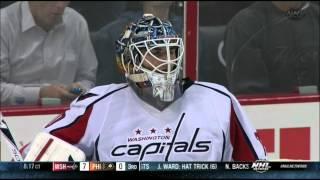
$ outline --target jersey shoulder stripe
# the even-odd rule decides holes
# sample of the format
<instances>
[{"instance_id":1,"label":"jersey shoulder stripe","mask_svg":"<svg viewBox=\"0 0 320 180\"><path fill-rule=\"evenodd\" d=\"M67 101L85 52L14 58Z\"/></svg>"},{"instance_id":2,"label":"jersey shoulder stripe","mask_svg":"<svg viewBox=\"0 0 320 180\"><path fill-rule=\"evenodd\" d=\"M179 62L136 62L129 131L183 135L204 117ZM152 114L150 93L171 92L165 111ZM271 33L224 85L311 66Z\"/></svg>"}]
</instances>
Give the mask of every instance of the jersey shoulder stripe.
<instances>
[{"instance_id":1,"label":"jersey shoulder stripe","mask_svg":"<svg viewBox=\"0 0 320 180\"><path fill-rule=\"evenodd\" d=\"M112 85L100 86L96 87L89 91L91 93L97 94L98 96L93 99L91 103L90 101L88 104L88 106L92 106L93 105L99 101L111 95L116 92L126 88L128 87L128 84L110 84Z\"/></svg>"},{"instance_id":2,"label":"jersey shoulder stripe","mask_svg":"<svg viewBox=\"0 0 320 180\"><path fill-rule=\"evenodd\" d=\"M100 97L106 97L111 94L112 91L116 91L122 87L126 86L126 84L122 84L118 85L114 84L110 84L112 85L98 86L92 89L88 92L80 96L71 103L69 109L73 110L77 109L77 114L80 115L84 114L89 105L95 103L95 101L100 101L98 100L102 98ZM61 120L65 118L65 113L69 111L66 111L58 116L47 124L45 127L46 128L50 127L51 126Z\"/></svg>"},{"instance_id":3,"label":"jersey shoulder stripe","mask_svg":"<svg viewBox=\"0 0 320 180\"><path fill-rule=\"evenodd\" d=\"M67 124L63 126L53 128L48 132L51 134L72 144L76 144L80 141L84 134L86 130L87 126L93 107L94 104L120 90L124 89L129 86L127 85L124 85L115 87L112 88L108 87L102 88L99 93L95 90L89 92L92 93L99 94L93 98L89 98L88 100L83 100L83 102L79 101L78 103L74 101L74 105L85 102L85 101L90 103L79 108L85 107L84 113L83 113L72 120ZM80 107L77 106L71 106L69 112ZM106 92L106 88L108 88L110 91L102 95L102 92ZM68 118L68 113L66 113L66 118Z\"/></svg>"},{"instance_id":4,"label":"jersey shoulder stripe","mask_svg":"<svg viewBox=\"0 0 320 180\"><path fill-rule=\"evenodd\" d=\"M194 82L194 85L199 86L201 86L212 90L229 98L230 100L231 98L230 92L225 88L225 87L214 83L200 82Z\"/></svg>"}]
</instances>

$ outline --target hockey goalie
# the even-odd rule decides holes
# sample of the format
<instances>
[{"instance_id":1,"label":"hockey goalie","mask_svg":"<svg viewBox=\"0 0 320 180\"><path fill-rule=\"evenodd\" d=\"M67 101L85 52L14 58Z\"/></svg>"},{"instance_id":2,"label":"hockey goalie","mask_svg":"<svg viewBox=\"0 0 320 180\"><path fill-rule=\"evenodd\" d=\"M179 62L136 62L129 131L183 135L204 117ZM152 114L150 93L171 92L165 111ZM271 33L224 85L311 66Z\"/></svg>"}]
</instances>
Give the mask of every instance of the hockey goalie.
<instances>
[{"instance_id":1,"label":"hockey goalie","mask_svg":"<svg viewBox=\"0 0 320 180\"><path fill-rule=\"evenodd\" d=\"M127 79L128 83L110 84L95 87L75 99L70 105L70 109L45 126L44 131L49 134L41 134L32 143L25 159L27 161L80 161L85 159L91 161L232 161L253 161L266 159L266 153L262 144L259 139L256 131L235 96L224 87L214 83L195 81L183 77L182 68L184 49L183 39L175 31L171 23L163 20L151 14L145 14L129 25L116 42L116 58L119 69Z\"/></svg>"}]
</instances>

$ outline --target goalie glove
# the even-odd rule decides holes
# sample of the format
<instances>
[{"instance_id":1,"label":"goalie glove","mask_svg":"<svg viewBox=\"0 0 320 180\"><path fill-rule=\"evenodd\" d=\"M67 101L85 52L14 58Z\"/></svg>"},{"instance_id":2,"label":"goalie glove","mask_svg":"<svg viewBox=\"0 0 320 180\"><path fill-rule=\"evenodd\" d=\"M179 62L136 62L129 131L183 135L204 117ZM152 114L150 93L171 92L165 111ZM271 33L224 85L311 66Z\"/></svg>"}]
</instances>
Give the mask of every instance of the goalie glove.
<instances>
[{"instance_id":1,"label":"goalie glove","mask_svg":"<svg viewBox=\"0 0 320 180\"><path fill-rule=\"evenodd\" d=\"M25 158L24 161L84 161L85 159L85 155L83 151L82 151L78 148L52 135L47 133L41 132L36 137L32 143L30 149Z\"/></svg>"}]
</instances>

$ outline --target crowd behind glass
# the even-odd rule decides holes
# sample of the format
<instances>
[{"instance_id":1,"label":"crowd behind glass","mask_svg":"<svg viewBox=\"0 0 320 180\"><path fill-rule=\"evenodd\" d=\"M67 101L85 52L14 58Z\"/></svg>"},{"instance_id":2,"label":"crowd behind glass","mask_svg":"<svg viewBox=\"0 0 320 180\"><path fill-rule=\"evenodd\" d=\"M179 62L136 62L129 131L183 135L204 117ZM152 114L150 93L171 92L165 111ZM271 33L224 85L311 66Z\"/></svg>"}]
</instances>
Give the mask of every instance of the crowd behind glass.
<instances>
[{"instance_id":1,"label":"crowd behind glass","mask_svg":"<svg viewBox=\"0 0 320 180\"><path fill-rule=\"evenodd\" d=\"M317 93L319 88L319 2L307 2L297 5L283 4L274 4L270 1L264 2L244 1L240 2L232 1L217 1L209 2L200 0L199 5L199 71L199 80L212 82L224 85L237 95L257 95L273 93ZM95 85L125 82L125 78L117 70L115 58L114 42L123 31L126 24L140 17L143 13L145 5L143 1L112 1L108 2L86 1L72 1L68 6L79 12L87 20L91 40L98 62ZM163 18L168 18L176 28L179 34L183 34L183 18L184 2L175 0L169 7L169 14ZM1 8L8 6L13 2L1 2Z\"/></svg>"}]
</instances>

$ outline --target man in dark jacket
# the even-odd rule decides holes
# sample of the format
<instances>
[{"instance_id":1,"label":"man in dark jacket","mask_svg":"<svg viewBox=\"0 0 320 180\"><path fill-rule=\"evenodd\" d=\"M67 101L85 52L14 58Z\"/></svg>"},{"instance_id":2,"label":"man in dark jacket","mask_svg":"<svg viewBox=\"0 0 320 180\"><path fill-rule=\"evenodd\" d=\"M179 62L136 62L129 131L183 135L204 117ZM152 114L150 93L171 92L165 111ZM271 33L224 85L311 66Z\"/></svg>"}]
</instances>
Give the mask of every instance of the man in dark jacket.
<instances>
[{"instance_id":1,"label":"man in dark jacket","mask_svg":"<svg viewBox=\"0 0 320 180\"><path fill-rule=\"evenodd\" d=\"M227 62L227 75L231 91L237 94L252 93L287 92L293 92L302 86L319 86L319 6L309 2L295 1L281 2L283 1L267 2L257 2L245 9L239 12L230 22L227 27L225 39L224 55Z\"/></svg>"}]
</instances>

